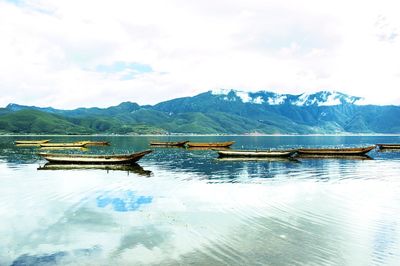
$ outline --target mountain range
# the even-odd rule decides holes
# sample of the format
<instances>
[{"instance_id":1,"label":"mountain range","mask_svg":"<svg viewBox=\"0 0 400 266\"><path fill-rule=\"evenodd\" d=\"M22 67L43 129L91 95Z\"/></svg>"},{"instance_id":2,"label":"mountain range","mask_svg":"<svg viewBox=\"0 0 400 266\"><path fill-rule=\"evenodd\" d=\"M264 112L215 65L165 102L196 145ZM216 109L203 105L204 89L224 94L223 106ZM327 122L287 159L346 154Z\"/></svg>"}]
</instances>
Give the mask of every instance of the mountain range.
<instances>
[{"instance_id":1,"label":"mountain range","mask_svg":"<svg viewBox=\"0 0 400 266\"><path fill-rule=\"evenodd\" d=\"M245 92L237 90L213 90L190 97L186 97L174 99L153 105L145 105L141 106L132 102L124 102L116 106L105 108L79 108L72 110L64 110L47 107L25 106L12 103L0 109L0 133L26 134L30 133L39 134L169 134L180 133L187 134L191 133L198 134L329 134L352 133L400 133L400 106L393 106L365 105L362 98L332 91L323 91L310 94L304 93L299 95L281 94L266 91L252 92Z\"/></svg>"}]
</instances>

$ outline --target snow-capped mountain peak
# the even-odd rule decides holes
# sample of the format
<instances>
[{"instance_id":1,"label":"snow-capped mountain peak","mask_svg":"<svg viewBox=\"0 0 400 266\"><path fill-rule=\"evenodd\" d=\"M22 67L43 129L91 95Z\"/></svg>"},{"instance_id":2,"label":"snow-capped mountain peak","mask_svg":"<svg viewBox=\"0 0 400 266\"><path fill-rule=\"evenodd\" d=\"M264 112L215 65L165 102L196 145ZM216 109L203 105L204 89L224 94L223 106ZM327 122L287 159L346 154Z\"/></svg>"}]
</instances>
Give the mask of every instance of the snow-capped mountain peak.
<instances>
[{"instance_id":1,"label":"snow-capped mountain peak","mask_svg":"<svg viewBox=\"0 0 400 266\"><path fill-rule=\"evenodd\" d=\"M320 91L320 92L309 94L304 93L298 96L298 100L294 102L295 105L300 106L308 106L312 105L323 106L331 106L343 104L354 104L358 101L362 99L361 97L350 96L339 92L333 91Z\"/></svg>"},{"instance_id":2,"label":"snow-capped mountain peak","mask_svg":"<svg viewBox=\"0 0 400 266\"><path fill-rule=\"evenodd\" d=\"M277 105L287 104L299 106L310 106L314 105L319 106L331 106L345 104L355 104L362 101L362 97L351 96L335 91L322 91L314 93L304 93L299 95L281 94L266 91L248 92L236 90L222 89L211 90L211 94L217 96L226 101L240 101L244 103L256 104Z\"/></svg>"}]
</instances>

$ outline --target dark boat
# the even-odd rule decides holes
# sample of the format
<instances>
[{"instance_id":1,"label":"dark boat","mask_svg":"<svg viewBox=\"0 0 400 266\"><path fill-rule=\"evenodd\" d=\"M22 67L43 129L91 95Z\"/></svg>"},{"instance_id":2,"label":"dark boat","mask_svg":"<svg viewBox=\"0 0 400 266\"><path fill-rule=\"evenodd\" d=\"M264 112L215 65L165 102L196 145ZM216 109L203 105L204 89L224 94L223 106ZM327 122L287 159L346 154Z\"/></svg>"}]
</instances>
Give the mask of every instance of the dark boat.
<instances>
[{"instance_id":1,"label":"dark boat","mask_svg":"<svg viewBox=\"0 0 400 266\"><path fill-rule=\"evenodd\" d=\"M306 148L298 149L297 152L300 155L306 155L327 156L351 156L364 155L375 148L375 146L368 146L370 147L349 148Z\"/></svg>"},{"instance_id":2,"label":"dark boat","mask_svg":"<svg viewBox=\"0 0 400 266\"><path fill-rule=\"evenodd\" d=\"M186 143L186 147L187 146L190 148L194 147L205 148L214 148L225 147L229 147L236 142L232 141L228 141L230 142L213 142L209 143L199 142L190 142Z\"/></svg>"},{"instance_id":3,"label":"dark boat","mask_svg":"<svg viewBox=\"0 0 400 266\"><path fill-rule=\"evenodd\" d=\"M379 147L379 149L391 149L395 150L396 149L400 149L400 144L396 144L390 143L392 144L386 143L388 144L377 144L375 145Z\"/></svg>"},{"instance_id":4,"label":"dark boat","mask_svg":"<svg viewBox=\"0 0 400 266\"><path fill-rule=\"evenodd\" d=\"M161 142L151 141L150 144L152 146L170 147L184 147L187 142L188 144L188 141L172 142Z\"/></svg>"},{"instance_id":5,"label":"dark boat","mask_svg":"<svg viewBox=\"0 0 400 266\"><path fill-rule=\"evenodd\" d=\"M108 146L111 144L107 141L80 141L78 142L74 142L77 143L82 143L86 145L84 146Z\"/></svg>"},{"instance_id":6,"label":"dark boat","mask_svg":"<svg viewBox=\"0 0 400 266\"><path fill-rule=\"evenodd\" d=\"M256 158L279 157L289 157L295 154L297 150L218 150L217 152L220 158L227 157L251 158L252 157Z\"/></svg>"},{"instance_id":7,"label":"dark boat","mask_svg":"<svg viewBox=\"0 0 400 266\"><path fill-rule=\"evenodd\" d=\"M98 155L76 154L66 154L52 153L54 154L48 153L40 153L38 154L48 161L52 163L63 164L131 164L136 162L144 156L152 152L152 150L147 150L139 152L130 154L108 155Z\"/></svg>"},{"instance_id":8,"label":"dark boat","mask_svg":"<svg viewBox=\"0 0 400 266\"><path fill-rule=\"evenodd\" d=\"M75 142L73 143L44 143L39 145L42 147L47 147L45 148L52 147L69 147L67 148L74 147L84 147L86 146L86 142Z\"/></svg>"}]
</instances>

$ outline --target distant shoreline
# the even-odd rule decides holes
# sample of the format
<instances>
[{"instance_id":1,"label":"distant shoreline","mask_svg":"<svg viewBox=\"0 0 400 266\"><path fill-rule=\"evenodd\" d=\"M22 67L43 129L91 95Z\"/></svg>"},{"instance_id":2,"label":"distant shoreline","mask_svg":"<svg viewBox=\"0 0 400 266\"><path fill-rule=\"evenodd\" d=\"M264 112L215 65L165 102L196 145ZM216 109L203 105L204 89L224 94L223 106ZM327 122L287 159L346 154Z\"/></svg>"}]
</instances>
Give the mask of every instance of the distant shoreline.
<instances>
[{"instance_id":1,"label":"distant shoreline","mask_svg":"<svg viewBox=\"0 0 400 266\"><path fill-rule=\"evenodd\" d=\"M340 137L345 137L378 136L400 136L400 133L394 134L367 133L363 134L301 134L259 134L255 135L247 134L190 134L172 134L168 135L164 134L140 134L136 135L122 134L84 134L80 135L56 134L0 134L0 137L24 137L37 136L43 137L47 136L52 137L181 137L185 136L192 137L304 137L308 136L323 137L335 136Z\"/></svg>"}]
</instances>

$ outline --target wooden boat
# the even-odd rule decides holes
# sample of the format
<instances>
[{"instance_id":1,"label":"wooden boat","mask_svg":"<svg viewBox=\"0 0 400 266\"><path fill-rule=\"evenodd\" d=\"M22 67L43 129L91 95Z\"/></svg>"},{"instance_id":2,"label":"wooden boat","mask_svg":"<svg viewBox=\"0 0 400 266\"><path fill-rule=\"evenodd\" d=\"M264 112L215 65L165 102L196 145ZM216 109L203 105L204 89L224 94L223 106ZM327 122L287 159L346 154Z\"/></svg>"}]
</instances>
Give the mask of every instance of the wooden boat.
<instances>
[{"instance_id":1,"label":"wooden boat","mask_svg":"<svg viewBox=\"0 0 400 266\"><path fill-rule=\"evenodd\" d=\"M386 143L388 144L377 144L375 145L379 147L379 149L400 149L400 144L392 144Z\"/></svg>"},{"instance_id":2,"label":"wooden boat","mask_svg":"<svg viewBox=\"0 0 400 266\"><path fill-rule=\"evenodd\" d=\"M138 175L145 176L151 176L153 171L143 169L141 166L136 163L128 164L73 164L69 164L51 163L49 162L44 165L36 169L39 170L61 170L65 171L70 170L103 170L110 171L108 170L117 171L126 171L129 173L134 173Z\"/></svg>"},{"instance_id":3,"label":"wooden boat","mask_svg":"<svg viewBox=\"0 0 400 266\"><path fill-rule=\"evenodd\" d=\"M229 150L232 148L228 147L217 147L219 148L211 147L187 147L186 145L186 149L192 151L203 151L208 150L206 151L213 150Z\"/></svg>"},{"instance_id":4,"label":"wooden boat","mask_svg":"<svg viewBox=\"0 0 400 266\"><path fill-rule=\"evenodd\" d=\"M39 145L42 147L69 147L67 148L74 147L82 147L86 146L86 142L77 142L73 143L44 143Z\"/></svg>"},{"instance_id":5,"label":"wooden boat","mask_svg":"<svg viewBox=\"0 0 400 266\"><path fill-rule=\"evenodd\" d=\"M152 153L152 149L130 154L108 155L98 155L76 154L64 154L52 153L54 154L48 153L40 153L38 154L48 161L52 163L63 164L130 164L134 163L140 159L147 154Z\"/></svg>"},{"instance_id":6,"label":"wooden boat","mask_svg":"<svg viewBox=\"0 0 400 266\"><path fill-rule=\"evenodd\" d=\"M39 150L74 150L87 151L90 149L88 148L84 146L85 147L40 147Z\"/></svg>"},{"instance_id":7,"label":"wooden boat","mask_svg":"<svg viewBox=\"0 0 400 266\"><path fill-rule=\"evenodd\" d=\"M300 155L307 155L328 156L347 156L364 155L375 148L375 146L369 146L369 147L347 148L306 148L298 149L297 152Z\"/></svg>"},{"instance_id":8,"label":"wooden boat","mask_svg":"<svg viewBox=\"0 0 400 266\"><path fill-rule=\"evenodd\" d=\"M40 144L15 144L16 147L26 147L24 148L29 147L29 148L36 147L40 147Z\"/></svg>"},{"instance_id":9,"label":"wooden boat","mask_svg":"<svg viewBox=\"0 0 400 266\"><path fill-rule=\"evenodd\" d=\"M80 141L78 142L73 142L76 143L82 143L86 145L87 146L108 146L111 144L107 141Z\"/></svg>"},{"instance_id":10,"label":"wooden boat","mask_svg":"<svg viewBox=\"0 0 400 266\"><path fill-rule=\"evenodd\" d=\"M217 152L220 158L225 157L256 157L260 158L265 157L289 157L295 154L297 150L221 150Z\"/></svg>"},{"instance_id":11,"label":"wooden boat","mask_svg":"<svg viewBox=\"0 0 400 266\"><path fill-rule=\"evenodd\" d=\"M49 142L51 140L18 140L14 142L16 143L14 144L34 145L38 145Z\"/></svg>"},{"instance_id":12,"label":"wooden boat","mask_svg":"<svg viewBox=\"0 0 400 266\"><path fill-rule=\"evenodd\" d=\"M172 142L161 142L151 141L150 144L151 146L155 146L170 147L184 147L187 142L188 144L188 141Z\"/></svg>"},{"instance_id":13,"label":"wooden boat","mask_svg":"<svg viewBox=\"0 0 400 266\"><path fill-rule=\"evenodd\" d=\"M322 160L330 159L349 160L373 160L373 158L365 154L363 155L324 155L302 154L298 156L293 157L303 160L303 159Z\"/></svg>"},{"instance_id":14,"label":"wooden boat","mask_svg":"<svg viewBox=\"0 0 400 266\"><path fill-rule=\"evenodd\" d=\"M229 147L236 142L232 141L228 141L230 142L213 142L209 143L199 142L190 142L186 143L186 146L191 147L199 147L206 148L204 147L212 148L225 147Z\"/></svg>"}]
</instances>

